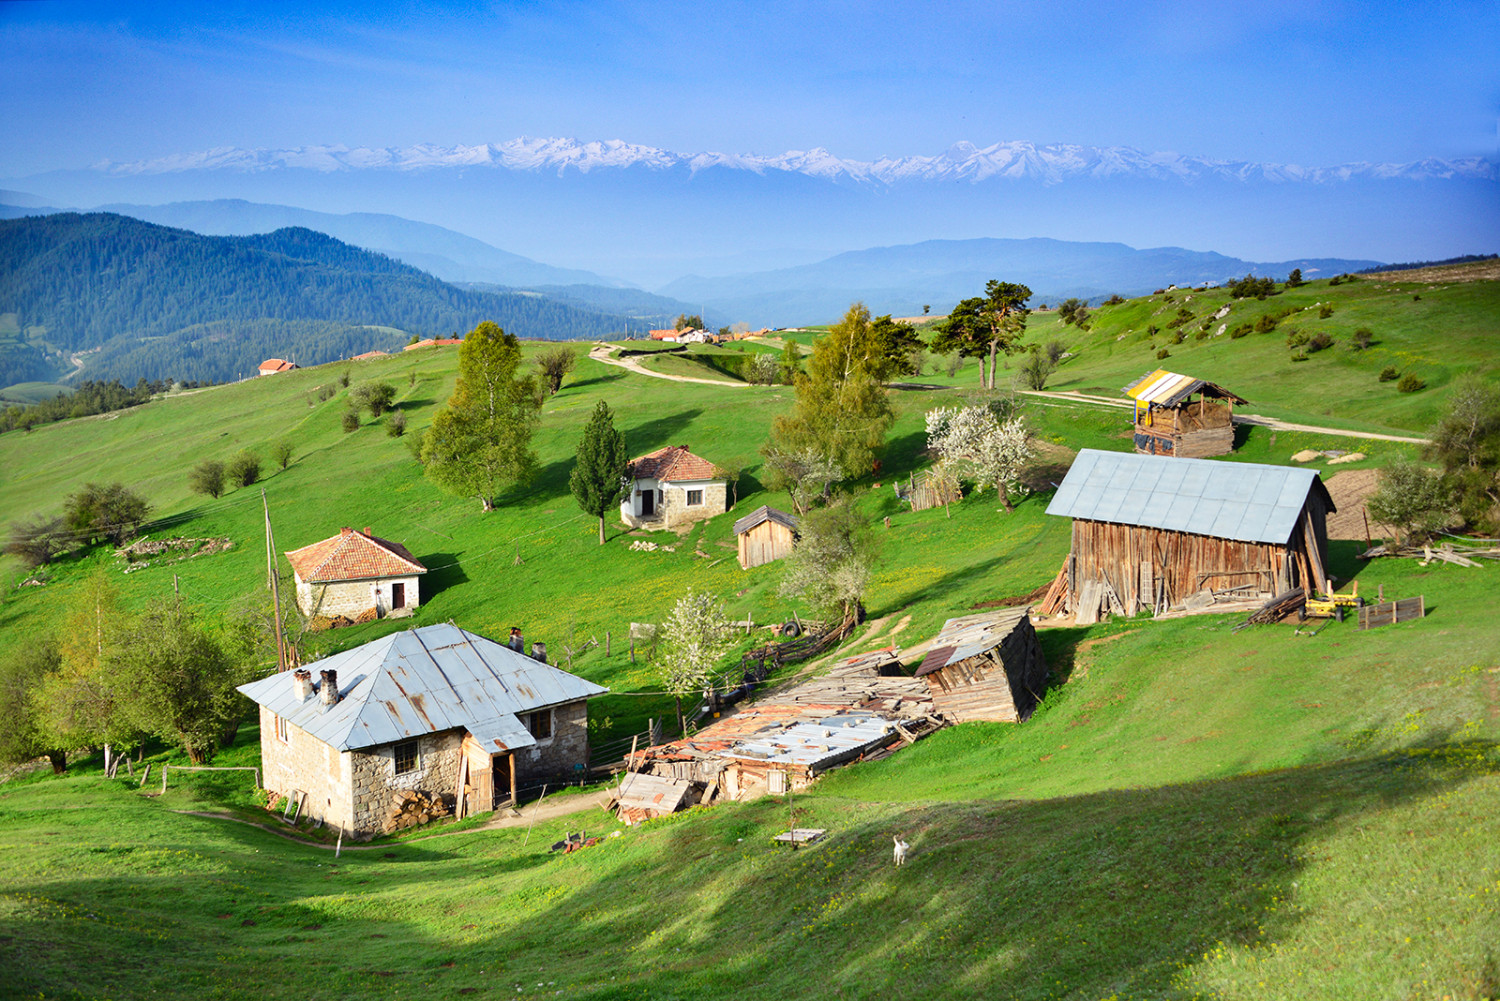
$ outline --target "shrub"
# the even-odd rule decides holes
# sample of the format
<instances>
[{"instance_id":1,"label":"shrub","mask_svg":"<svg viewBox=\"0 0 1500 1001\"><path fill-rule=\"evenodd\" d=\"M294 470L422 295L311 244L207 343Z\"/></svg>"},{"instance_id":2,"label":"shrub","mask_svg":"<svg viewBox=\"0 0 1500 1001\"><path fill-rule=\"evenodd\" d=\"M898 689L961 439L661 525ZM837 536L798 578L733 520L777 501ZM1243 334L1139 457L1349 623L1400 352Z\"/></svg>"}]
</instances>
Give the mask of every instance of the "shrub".
<instances>
[{"instance_id":1,"label":"shrub","mask_svg":"<svg viewBox=\"0 0 1500 1001\"><path fill-rule=\"evenodd\" d=\"M204 494L216 499L224 493L225 475L225 464L219 460L207 459L197 464L189 474L189 485L192 492Z\"/></svg>"},{"instance_id":2,"label":"shrub","mask_svg":"<svg viewBox=\"0 0 1500 1001\"><path fill-rule=\"evenodd\" d=\"M1378 378L1381 383L1393 381L1399 378L1399 374L1395 366L1386 366L1380 373Z\"/></svg>"},{"instance_id":3,"label":"shrub","mask_svg":"<svg viewBox=\"0 0 1500 1001\"><path fill-rule=\"evenodd\" d=\"M1287 288L1293 288L1298 287L1304 284L1302 273L1300 268L1294 268L1290 273L1285 283Z\"/></svg>"},{"instance_id":4,"label":"shrub","mask_svg":"<svg viewBox=\"0 0 1500 1001\"><path fill-rule=\"evenodd\" d=\"M1324 332L1317 332L1307 343L1307 349L1308 353L1315 353L1326 349L1330 347L1334 344L1334 339L1328 334Z\"/></svg>"},{"instance_id":5,"label":"shrub","mask_svg":"<svg viewBox=\"0 0 1500 1001\"><path fill-rule=\"evenodd\" d=\"M351 408L345 410L342 416L341 421L342 430L346 433L351 433L357 430L360 425L360 418L357 410Z\"/></svg>"},{"instance_id":6,"label":"shrub","mask_svg":"<svg viewBox=\"0 0 1500 1001\"><path fill-rule=\"evenodd\" d=\"M1308 343L1309 337L1304 333L1294 329L1288 332L1286 339L1286 344L1289 349L1299 348Z\"/></svg>"},{"instance_id":7,"label":"shrub","mask_svg":"<svg viewBox=\"0 0 1500 1001\"><path fill-rule=\"evenodd\" d=\"M289 464L294 453L294 447L290 441L282 440L273 445L271 454L273 460L280 469L286 469Z\"/></svg>"},{"instance_id":8,"label":"shrub","mask_svg":"<svg viewBox=\"0 0 1500 1001\"><path fill-rule=\"evenodd\" d=\"M1339 286L1342 282L1342 276L1335 276L1329 280L1330 286Z\"/></svg>"},{"instance_id":9,"label":"shrub","mask_svg":"<svg viewBox=\"0 0 1500 1001\"><path fill-rule=\"evenodd\" d=\"M341 387L346 388L349 386L351 373L347 367L341 374L339 378L339 383Z\"/></svg>"},{"instance_id":10,"label":"shrub","mask_svg":"<svg viewBox=\"0 0 1500 1001\"><path fill-rule=\"evenodd\" d=\"M48 518L41 515L35 515L28 521L11 524L11 533L3 548L4 553L17 557L28 572L44 565L68 549L69 538L63 519L59 517Z\"/></svg>"},{"instance_id":11,"label":"shrub","mask_svg":"<svg viewBox=\"0 0 1500 1001\"><path fill-rule=\"evenodd\" d=\"M260 458L255 452L246 449L241 451L232 458L225 468L226 477L231 482L240 487L250 486L260 478Z\"/></svg>"},{"instance_id":12,"label":"shrub","mask_svg":"<svg viewBox=\"0 0 1500 1001\"><path fill-rule=\"evenodd\" d=\"M1414 294L1412 298L1414 302L1422 300L1420 294Z\"/></svg>"},{"instance_id":13,"label":"shrub","mask_svg":"<svg viewBox=\"0 0 1500 1001\"><path fill-rule=\"evenodd\" d=\"M1194 340L1201 341L1207 339L1209 336L1209 331L1206 327L1196 332L1194 336Z\"/></svg>"},{"instance_id":14,"label":"shrub","mask_svg":"<svg viewBox=\"0 0 1500 1001\"><path fill-rule=\"evenodd\" d=\"M1113 306L1123 304L1126 300L1117 293L1112 295L1104 301L1103 305Z\"/></svg>"},{"instance_id":15,"label":"shrub","mask_svg":"<svg viewBox=\"0 0 1500 1001\"><path fill-rule=\"evenodd\" d=\"M1239 324L1229 332L1230 339L1239 339L1249 335L1253 329L1250 324Z\"/></svg>"},{"instance_id":16,"label":"shrub","mask_svg":"<svg viewBox=\"0 0 1500 1001\"><path fill-rule=\"evenodd\" d=\"M1308 360L1308 355L1302 351L1298 351L1291 356L1291 362L1304 362Z\"/></svg>"},{"instance_id":17,"label":"shrub","mask_svg":"<svg viewBox=\"0 0 1500 1001\"><path fill-rule=\"evenodd\" d=\"M1164 360L1170 357L1170 351L1166 348L1161 348L1156 353L1156 358L1159 360Z\"/></svg>"},{"instance_id":18,"label":"shrub","mask_svg":"<svg viewBox=\"0 0 1500 1001\"><path fill-rule=\"evenodd\" d=\"M1335 311L1333 306L1326 304L1322 304L1319 309L1319 318L1326 319L1333 315Z\"/></svg>"},{"instance_id":19,"label":"shrub","mask_svg":"<svg viewBox=\"0 0 1500 1001\"><path fill-rule=\"evenodd\" d=\"M1237 298L1248 298L1252 297L1262 299L1266 296L1275 293L1275 281L1269 278L1257 278L1248 272L1245 277L1229 284L1228 289L1231 295Z\"/></svg>"},{"instance_id":20,"label":"shrub","mask_svg":"<svg viewBox=\"0 0 1500 1001\"><path fill-rule=\"evenodd\" d=\"M351 405L365 407L369 409L372 418L378 418L392 407L397 391L395 387L388 383L366 383L356 387L350 395Z\"/></svg>"},{"instance_id":21,"label":"shrub","mask_svg":"<svg viewBox=\"0 0 1500 1001\"><path fill-rule=\"evenodd\" d=\"M92 542L102 538L108 539L118 546L134 535L145 518L150 507L145 499L120 483L107 484L88 483L80 490L68 496L65 501L64 519L68 528L79 541Z\"/></svg>"},{"instance_id":22,"label":"shrub","mask_svg":"<svg viewBox=\"0 0 1500 1001\"><path fill-rule=\"evenodd\" d=\"M956 376L963 366L965 359L956 353L948 358L945 367L946 374L950 377Z\"/></svg>"},{"instance_id":23,"label":"shrub","mask_svg":"<svg viewBox=\"0 0 1500 1001\"><path fill-rule=\"evenodd\" d=\"M1372 331L1368 328L1361 327L1355 330L1351 339L1351 349L1358 351L1362 351L1368 349L1371 345L1373 341L1373 336Z\"/></svg>"},{"instance_id":24,"label":"shrub","mask_svg":"<svg viewBox=\"0 0 1500 1001\"><path fill-rule=\"evenodd\" d=\"M392 411L386 421L386 426L387 434L392 437L400 437L404 435L407 424L407 419L404 411Z\"/></svg>"},{"instance_id":25,"label":"shrub","mask_svg":"<svg viewBox=\"0 0 1500 1001\"><path fill-rule=\"evenodd\" d=\"M1421 390L1425 388L1425 380L1422 380L1413 373L1409 372L1402 376L1398 383L1397 388L1399 392L1406 393L1413 393Z\"/></svg>"},{"instance_id":26,"label":"shrub","mask_svg":"<svg viewBox=\"0 0 1500 1001\"><path fill-rule=\"evenodd\" d=\"M1262 333L1269 332L1277 326L1277 319L1269 314L1264 314L1254 323L1254 331Z\"/></svg>"},{"instance_id":27,"label":"shrub","mask_svg":"<svg viewBox=\"0 0 1500 1001\"><path fill-rule=\"evenodd\" d=\"M1027 354L1019 368L1020 377L1029 389L1037 391L1043 390L1049 377L1056 368L1056 364L1042 351L1035 348Z\"/></svg>"},{"instance_id":28,"label":"shrub","mask_svg":"<svg viewBox=\"0 0 1500 1001\"><path fill-rule=\"evenodd\" d=\"M323 385L318 388L317 397L320 402L330 399L337 392L332 385Z\"/></svg>"},{"instance_id":29,"label":"shrub","mask_svg":"<svg viewBox=\"0 0 1500 1001\"><path fill-rule=\"evenodd\" d=\"M1146 329L1147 336L1153 336L1159 332L1159 328L1153 324L1149 324Z\"/></svg>"},{"instance_id":30,"label":"shrub","mask_svg":"<svg viewBox=\"0 0 1500 1001\"><path fill-rule=\"evenodd\" d=\"M1183 343L1184 339L1184 333L1179 330L1173 336L1170 341L1171 344L1176 345Z\"/></svg>"}]
</instances>

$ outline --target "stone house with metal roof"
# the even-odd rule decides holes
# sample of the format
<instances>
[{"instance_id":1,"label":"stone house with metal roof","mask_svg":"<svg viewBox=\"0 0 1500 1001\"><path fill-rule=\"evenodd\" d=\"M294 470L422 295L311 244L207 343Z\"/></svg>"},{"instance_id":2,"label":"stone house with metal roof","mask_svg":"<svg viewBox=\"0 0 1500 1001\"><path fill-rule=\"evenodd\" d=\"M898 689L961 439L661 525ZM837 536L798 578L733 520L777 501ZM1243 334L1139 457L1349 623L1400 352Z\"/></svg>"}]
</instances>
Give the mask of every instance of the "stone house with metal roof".
<instances>
[{"instance_id":1,"label":"stone house with metal roof","mask_svg":"<svg viewBox=\"0 0 1500 1001\"><path fill-rule=\"evenodd\" d=\"M691 452L687 445L663 448L632 460L627 469L628 488L620 508L622 521L631 528L666 529L712 517L727 510L727 483L713 463Z\"/></svg>"},{"instance_id":2,"label":"stone house with metal roof","mask_svg":"<svg viewBox=\"0 0 1500 1001\"><path fill-rule=\"evenodd\" d=\"M293 567L298 607L304 615L361 619L411 615L420 602L419 577L428 570L401 544L373 536L367 527L363 532L344 526L338 535L284 554Z\"/></svg>"},{"instance_id":3,"label":"stone house with metal roof","mask_svg":"<svg viewBox=\"0 0 1500 1001\"><path fill-rule=\"evenodd\" d=\"M1161 611L1181 605L1194 595L1228 595L1247 599L1274 596L1295 587L1328 591L1326 517L1336 506L1315 470L1270 465L1168 457L1084 449L1079 453L1049 505L1046 514L1073 518L1071 546L1066 567L1067 609L1085 622L1101 607L1113 607L1131 616L1141 607Z\"/></svg>"},{"instance_id":4,"label":"stone house with metal roof","mask_svg":"<svg viewBox=\"0 0 1500 1001\"><path fill-rule=\"evenodd\" d=\"M262 765L266 790L298 800L302 813L353 837L369 837L386 830L395 798L416 791L451 802L458 817L514 802L517 791L550 779L574 778L587 767L587 700L608 690L450 623L394 633L293 671L282 672L238 688L260 706Z\"/></svg>"}]
</instances>

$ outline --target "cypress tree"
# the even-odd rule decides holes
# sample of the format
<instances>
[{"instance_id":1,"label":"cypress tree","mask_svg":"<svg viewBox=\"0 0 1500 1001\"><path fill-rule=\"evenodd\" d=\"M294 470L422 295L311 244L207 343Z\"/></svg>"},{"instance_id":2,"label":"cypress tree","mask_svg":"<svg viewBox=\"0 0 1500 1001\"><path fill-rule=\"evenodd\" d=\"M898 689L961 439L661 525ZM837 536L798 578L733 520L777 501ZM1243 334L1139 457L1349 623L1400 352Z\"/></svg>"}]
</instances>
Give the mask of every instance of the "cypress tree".
<instances>
[{"instance_id":1,"label":"cypress tree","mask_svg":"<svg viewBox=\"0 0 1500 1001\"><path fill-rule=\"evenodd\" d=\"M581 509L599 519L599 544L605 544L605 516L621 499L628 458L624 435L614 427L612 411L602 399L596 406L577 448L575 466L570 476L570 488Z\"/></svg>"}]
</instances>

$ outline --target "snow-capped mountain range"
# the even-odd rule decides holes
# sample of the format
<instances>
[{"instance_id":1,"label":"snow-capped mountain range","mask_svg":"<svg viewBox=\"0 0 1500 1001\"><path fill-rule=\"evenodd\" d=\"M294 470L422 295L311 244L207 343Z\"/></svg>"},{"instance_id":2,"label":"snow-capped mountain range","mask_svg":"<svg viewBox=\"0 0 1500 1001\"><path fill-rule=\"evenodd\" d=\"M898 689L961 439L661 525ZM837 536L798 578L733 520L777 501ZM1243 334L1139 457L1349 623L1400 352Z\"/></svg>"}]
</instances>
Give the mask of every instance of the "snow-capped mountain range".
<instances>
[{"instance_id":1,"label":"snow-capped mountain range","mask_svg":"<svg viewBox=\"0 0 1500 1001\"><path fill-rule=\"evenodd\" d=\"M1098 147L1067 144L1038 145L1024 141L1002 142L983 147L960 141L937 155L857 160L840 157L822 148L771 155L706 152L686 154L617 140L597 141L521 137L506 142L464 146L357 147L326 145L281 149L219 148L131 162L101 161L93 169L117 176L165 174L204 170L255 172L297 169L326 173L375 170L412 172L453 168L486 168L527 172L586 173L639 167L652 171L684 170L695 174L717 168L765 175L794 174L857 185L890 186L915 182L980 182L992 179L1030 180L1049 185L1075 179L1219 180L1325 184L1353 180L1498 180L1500 164L1485 158L1428 159L1402 164L1360 162L1324 167L1230 161L1168 152L1144 152L1128 147Z\"/></svg>"}]
</instances>

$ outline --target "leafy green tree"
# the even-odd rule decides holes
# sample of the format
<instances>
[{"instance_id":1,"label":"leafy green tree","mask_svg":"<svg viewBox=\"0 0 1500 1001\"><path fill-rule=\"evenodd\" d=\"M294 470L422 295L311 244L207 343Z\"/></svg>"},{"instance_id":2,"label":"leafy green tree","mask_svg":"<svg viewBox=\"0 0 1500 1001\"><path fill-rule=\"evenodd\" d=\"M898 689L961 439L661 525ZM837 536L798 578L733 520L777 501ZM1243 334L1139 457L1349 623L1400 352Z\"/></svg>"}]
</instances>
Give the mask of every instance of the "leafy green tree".
<instances>
[{"instance_id":1,"label":"leafy green tree","mask_svg":"<svg viewBox=\"0 0 1500 1001\"><path fill-rule=\"evenodd\" d=\"M1048 355L1043 353L1036 344L1020 365L1019 372L1022 380L1030 390L1039 391L1044 389L1047 381L1057 365Z\"/></svg>"},{"instance_id":2,"label":"leafy green tree","mask_svg":"<svg viewBox=\"0 0 1500 1001\"><path fill-rule=\"evenodd\" d=\"M926 347L913 325L896 321L889 314L873 318L870 330L883 364L881 373L887 382L895 375L908 376L918 374L917 358Z\"/></svg>"},{"instance_id":3,"label":"leafy green tree","mask_svg":"<svg viewBox=\"0 0 1500 1001\"><path fill-rule=\"evenodd\" d=\"M124 626L109 667L124 683L119 696L119 710L132 727L178 744L195 765L211 760L230 726L243 712L247 703L234 687L253 678L254 670L247 670L189 607L169 600L151 606Z\"/></svg>"},{"instance_id":4,"label":"leafy green tree","mask_svg":"<svg viewBox=\"0 0 1500 1001\"><path fill-rule=\"evenodd\" d=\"M38 514L25 521L13 523L3 550L6 554L15 556L27 570L32 570L49 563L70 548L71 538L61 517L48 517Z\"/></svg>"},{"instance_id":5,"label":"leafy green tree","mask_svg":"<svg viewBox=\"0 0 1500 1001\"><path fill-rule=\"evenodd\" d=\"M225 469L226 476L230 482L239 487L250 486L259 480L261 469L261 461L259 457L253 450L243 449L230 460Z\"/></svg>"},{"instance_id":6,"label":"leafy green tree","mask_svg":"<svg viewBox=\"0 0 1500 1001\"><path fill-rule=\"evenodd\" d=\"M795 384L796 399L791 412L776 419L762 455L813 453L830 461L845 479L868 473L895 416L881 378L886 363L871 327L869 310L856 302L829 333L815 342L807 373L797 377Z\"/></svg>"},{"instance_id":7,"label":"leafy green tree","mask_svg":"<svg viewBox=\"0 0 1500 1001\"><path fill-rule=\"evenodd\" d=\"M794 384L797 376L802 373L802 353L800 345L794 340L786 338L780 358L780 375L781 381L789 385Z\"/></svg>"},{"instance_id":8,"label":"leafy green tree","mask_svg":"<svg viewBox=\"0 0 1500 1001\"><path fill-rule=\"evenodd\" d=\"M1469 373L1456 380L1451 392L1447 411L1429 433L1432 455L1442 463L1446 483L1456 500L1465 524L1487 531L1500 530L1500 390L1479 374Z\"/></svg>"},{"instance_id":9,"label":"leafy green tree","mask_svg":"<svg viewBox=\"0 0 1500 1001\"><path fill-rule=\"evenodd\" d=\"M549 395L554 395L558 392L565 377L576 365L577 357L573 349L567 346L558 346L543 351L536 359L536 364Z\"/></svg>"},{"instance_id":10,"label":"leafy green tree","mask_svg":"<svg viewBox=\"0 0 1500 1001\"><path fill-rule=\"evenodd\" d=\"M596 405L576 450L575 463L570 479L570 488L581 509L586 513L598 518L599 545L606 543L605 518L619 503L627 488L625 476L629 458L623 434L614 427L613 415L607 404L601 400Z\"/></svg>"},{"instance_id":11,"label":"leafy green tree","mask_svg":"<svg viewBox=\"0 0 1500 1001\"><path fill-rule=\"evenodd\" d=\"M107 539L117 545L122 545L138 531L150 509L147 500L117 482L106 485L91 483L68 497L65 502L65 520L68 528L79 538L91 542Z\"/></svg>"},{"instance_id":12,"label":"leafy green tree","mask_svg":"<svg viewBox=\"0 0 1500 1001\"><path fill-rule=\"evenodd\" d=\"M1398 458L1381 473L1379 487L1366 503L1371 517L1396 528L1405 540L1420 541L1447 527L1452 515L1452 498L1441 477L1404 457Z\"/></svg>"},{"instance_id":13,"label":"leafy green tree","mask_svg":"<svg viewBox=\"0 0 1500 1001\"><path fill-rule=\"evenodd\" d=\"M988 372L981 363L981 382L985 389L994 389L997 355L1001 352L1013 354L1024 332L1028 313L1025 303L1033 293L1026 285L992 280L987 283L985 296L962 300L950 313L947 319L938 325L938 332L932 343L933 349L945 353L956 350L961 357L988 357Z\"/></svg>"},{"instance_id":14,"label":"leafy green tree","mask_svg":"<svg viewBox=\"0 0 1500 1001\"><path fill-rule=\"evenodd\" d=\"M341 416L341 427L344 433L352 433L358 430L360 426L360 418L358 410L351 401L350 405L347 407Z\"/></svg>"},{"instance_id":15,"label":"leafy green tree","mask_svg":"<svg viewBox=\"0 0 1500 1001\"><path fill-rule=\"evenodd\" d=\"M223 461L207 459L198 463L189 474L189 485L192 492L204 494L216 499L223 494L225 485L225 467Z\"/></svg>"},{"instance_id":16,"label":"leafy green tree","mask_svg":"<svg viewBox=\"0 0 1500 1001\"><path fill-rule=\"evenodd\" d=\"M57 675L61 665L61 656L55 639L46 637L15 646L0 666L0 718L6 722L0 728L0 761L15 764L26 762L42 756L47 757L55 774L62 774L66 770L67 751L49 730L42 712L41 699L47 680Z\"/></svg>"},{"instance_id":17,"label":"leafy green tree","mask_svg":"<svg viewBox=\"0 0 1500 1001\"><path fill-rule=\"evenodd\" d=\"M874 552L868 525L846 498L842 498L824 508L806 513L799 525L799 540L787 559L779 592L783 597L804 599L818 616L846 623L858 622L864 615L862 600L872 571Z\"/></svg>"},{"instance_id":18,"label":"leafy green tree","mask_svg":"<svg viewBox=\"0 0 1500 1001\"><path fill-rule=\"evenodd\" d=\"M727 625L727 614L716 595L691 588L676 602L668 618L662 625L661 680L666 691L674 696L680 729L685 733L685 721L682 710L682 698L704 689L710 682L716 667L734 644Z\"/></svg>"},{"instance_id":19,"label":"leafy green tree","mask_svg":"<svg viewBox=\"0 0 1500 1001\"><path fill-rule=\"evenodd\" d=\"M1287 288L1294 288L1305 284L1302 273L1300 268L1294 268L1289 274L1285 284Z\"/></svg>"},{"instance_id":20,"label":"leafy green tree","mask_svg":"<svg viewBox=\"0 0 1500 1001\"><path fill-rule=\"evenodd\" d=\"M446 406L437 412L423 439L422 460L429 477L451 493L478 498L484 511L493 510L495 498L503 488L529 480L537 463L529 444L538 420L540 403L533 378L515 378L522 357L518 339L487 320L469 332L459 350L459 380Z\"/></svg>"},{"instance_id":21,"label":"leafy green tree","mask_svg":"<svg viewBox=\"0 0 1500 1001\"><path fill-rule=\"evenodd\" d=\"M704 321L700 315L679 314L674 323L674 329L678 331L689 330L700 330L705 329Z\"/></svg>"},{"instance_id":22,"label":"leafy green tree","mask_svg":"<svg viewBox=\"0 0 1500 1001\"><path fill-rule=\"evenodd\" d=\"M397 392L396 387L386 382L360 384L350 393L352 405L368 409L372 418L378 418L392 408Z\"/></svg>"},{"instance_id":23,"label":"leafy green tree","mask_svg":"<svg viewBox=\"0 0 1500 1001\"><path fill-rule=\"evenodd\" d=\"M280 469L285 470L288 466L294 454L294 446L289 440L280 440L272 448L272 459Z\"/></svg>"},{"instance_id":24,"label":"leafy green tree","mask_svg":"<svg viewBox=\"0 0 1500 1001\"><path fill-rule=\"evenodd\" d=\"M121 712L121 703L130 685L113 664L125 615L119 611L110 579L101 571L91 576L65 606L58 635L59 669L44 678L37 704L40 724L53 741L64 747L105 746L136 743L142 733Z\"/></svg>"},{"instance_id":25,"label":"leafy green tree","mask_svg":"<svg viewBox=\"0 0 1500 1001\"><path fill-rule=\"evenodd\" d=\"M407 420L406 415L403 411L397 410L391 412L386 419L386 429L389 437L400 437L404 435L407 427Z\"/></svg>"}]
</instances>

